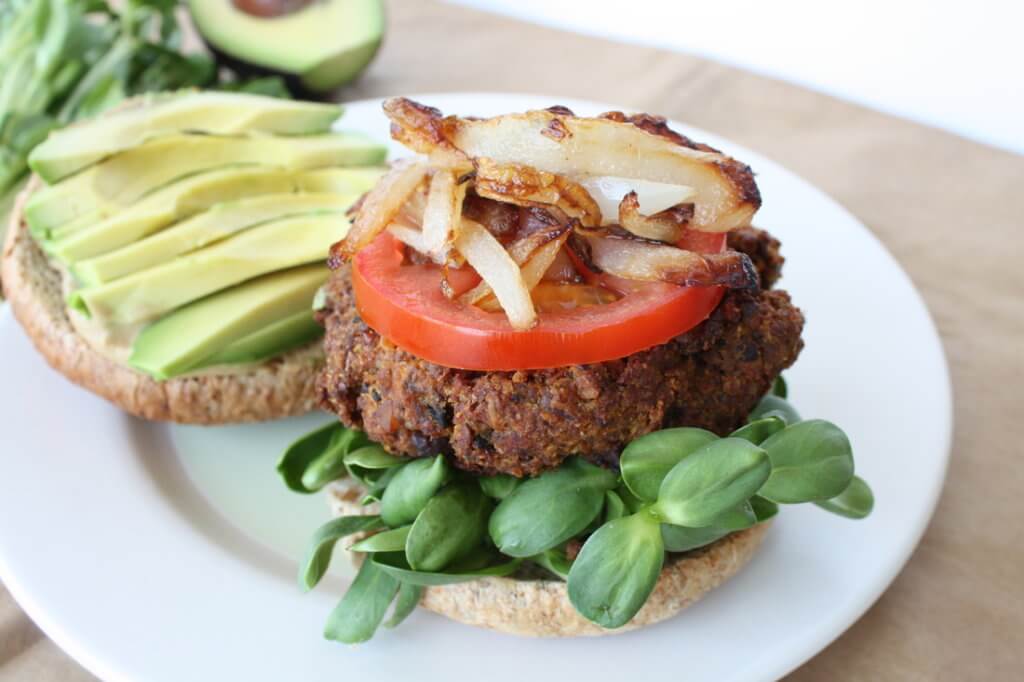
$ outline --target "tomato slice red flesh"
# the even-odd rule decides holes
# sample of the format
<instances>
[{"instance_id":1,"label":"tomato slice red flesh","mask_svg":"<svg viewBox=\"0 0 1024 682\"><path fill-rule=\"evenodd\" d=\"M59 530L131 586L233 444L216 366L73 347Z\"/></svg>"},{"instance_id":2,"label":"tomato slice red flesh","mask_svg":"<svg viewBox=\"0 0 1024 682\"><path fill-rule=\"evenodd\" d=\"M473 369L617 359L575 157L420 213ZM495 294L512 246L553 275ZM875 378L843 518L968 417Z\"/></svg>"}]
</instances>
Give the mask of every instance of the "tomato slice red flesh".
<instances>
[{"instance_id":1,"label":"tomato slice red flesh","mask_svg":"<svg viewBox=\"0 0 1024 682\"><path fill-rule=\"evenodd\" d=\"M487 312L477 307L446 298L441 291L442 270L434 266L407 264L397 241L385 232L353 258L352 279L357 308L367 325L399 347L429 362L453 368L487 371L542 369L615 360L666 342L705 320L719 303L724 292L721 287L682 287L665 283L623 282L605 278L605 283L618 291L621 297L609 303L540 313L538 325L526 331L514 331L503 312ZM700 252L722 251L725 246L725 235L692 233L679 245ZM449 271L449 282L455 291L465 291L480 279L470 268Z\"/></svg>"}]
</instances>

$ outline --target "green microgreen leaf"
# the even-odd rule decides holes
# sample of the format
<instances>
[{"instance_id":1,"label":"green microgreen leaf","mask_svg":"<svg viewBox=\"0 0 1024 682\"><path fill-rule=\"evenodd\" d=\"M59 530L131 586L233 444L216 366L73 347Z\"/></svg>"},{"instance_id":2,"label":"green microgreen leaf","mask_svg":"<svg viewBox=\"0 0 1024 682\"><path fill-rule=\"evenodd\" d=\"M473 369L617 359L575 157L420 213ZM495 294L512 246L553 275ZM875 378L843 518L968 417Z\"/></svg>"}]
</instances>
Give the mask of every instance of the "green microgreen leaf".
<instances>
[{"instance_id":1,"label":"green microgreen leaf","mask_svg":"<svg viewBox=\"0 0 1024 682\"><path fill-rule=\"evenodd\" d=\"M781 397L771 394L763 397L748 417L748 421L755 421L765 417L770 417L774 416L780 418L788 424L794 424L802 420L800 415L791 404Z\"/></svg>"},{"instance_id":2,"label":"green microgreen leaf","mask_svg":"<svg viewBox=\"0 0 1024 682\"><path fill-rule=\"evenodd\" d=\"M614 473L577 458L569 458L561 467L520 483L512 493L498 504L489 521L490 537L503 554L514 557L527 558L557 546L578 535L599 516L605 500L604 493L617 485L617 478Z\"/></svg>"},{"instance_id":3,"label":"green microgreen leaf","mask_svg":"<svg viewBox=\"0 0 1024 682\"><path fill-rule=\"evenodd\" d=\"M698 528L691 528L669 524L663 524L661 529L666 551L679 552L695 549L711 543L733 532L751 527L757 523L758 519L751 503L745 502L735 508L727 511L715 519L706 526Z\"/></svg>"},{"instance_id":4,"label":"green microgreen leaf","mask_svg":"<svg viewBox=\"0 0 1024 682\"><path fill-rule=\"evenodd\" d=\"M678 462L702 447L718 439L716 435L706 430L694 428L672 428L658 431L642 436L628 444L622 453L619 462L623 481L630 491L639 498L651 502L657 499L659 488L666 475Z\"/></svg>"},{"instance_id":5,"label":"green microgreen leaf","mask_svg":"<svg viewBox=\"0 0 1024 682\"><path fill-rule=\"evenodd\" d=\"M444 457L439 455L432 458L416 459L398 468L384 490L381 499L381 516L385 523L393 527L412 522L449 477L449 468Z\"/></svg>"},{"instance_id":6,"label":"green microgreen leaf","mask_svg":"<svg viewBox=\"0 0 1024 682\"><path fill-rule=\"evenodd\" d=\"M771 394L783 399L786 399L788 395L788 388L787 383L783 376L779 374L774 381L771 390Z\"/></svg>"},{"instance_id":7,"label":"green microgreen leaf","mask_svg":"<svg viewBox=\"0 0 1024 682\"><path fill-rule=\"evenodd\" d=\"M412 525L408 525L373 534L352 545L349 549L352 551L366 553L404 551L405 544Z\"/></svg>"},{"instance_id":8,"label":"green microgreen leaf","mask_svg":"<svg viewBox=\"0 0 1024 682\"><path fill-rule=\"evenodd\" d=\"M345 457L346 465L369 469L386 469L399 466L409 461L409 459L393 455L386 452L383 447L377 444L368 444L352 450Z\"/></svg>"},{"instance_id":9,"label":"green microgreen leaf","mask_svg":"<svg viewBox=\"0 0 1024 682\"><path fill-rule=\"evenodd\" d=\"M604 523L625 516L629 513L626 508L625 504L620 496L614 491L609 490L605 494Z\"/></svg>"},{"instance_id":10,"label":"green microgreen leaf","mask_svg":"<svg viewBox=\"0 0 1024 682\"><path fill-rule=\"evenodd\" d=\"M789 504L828 500L839 495L849 486L853 476L854 469L851 445L846 435L832 423L822 420L808 420L791 425L767 439L762 445L771 461L771 475L758 492L761 496L778 503Z\"/></svg>"},{"instance_id":11,"label":"green microgreen leaf","mask_svg":"<svg viewBox=\"0 0 1024 682\"><path fill-rule=\"evenodd\" d=\"M868 484L858 476L853 476L847 488L837 496L827 500L815 501L816 505L833 513L852 519L861 519L867 517L873 509L874 503L874 496Z\"/></svg>"},{"instance_id":12,"label":"green microgreen leaf","mask_svg":"<svg viewBox=\"0 0 1024 682\"><path fill-rule=\"evenodd\" d=\"M539 565L563 580L567 580L572 563L566 556L564 548L553 548L532 557L529 559Z\"/></svg>"},{"instance_id":13,"label":"green microgreen leaf","mask_svg":"<svg viewBox=\"0 0 1024 682\"><path fill-rule=\"evenodd\" d=\"M737 438L741 438L757 445L761 443L776 432L780 431L786 427L786 422L780 417L776 415L772 415L755 420L750 422L731 433L730 437Z\"/></svg>"},{"instance_id":14,"label":"green microgreen leaf","mask_svg":"<svg viewBox=\"0 0 1024 682\"><path fill-rule=\"evenodd\" d=\"M671 470L662 483L654 510L667 523L695 528L707 526L718 517L749 499L767 480L771 471L771 465L765 451L745 439L725 438L711 443L682 460Z\"/></svg>"},{"instance_id":15,"label":"green microgreen leaf","mask_svg":"<svg viewBox=\"0 0 1024 682\"><path fill-rule=\"evenodd\" d=\"M363 432L346 428L338 422L332 422L303 436L290 445L282 455L277 464L277 470L288 488L296 492L310 494L320 488L307 487L303 480L307 470L317 462L322 471L314 482L323 485L321 479L324 471L332 469L338 457L344 458L351 448L364 446L369 441Z\"/></svg>"},{"instance_id":16,"label":"green microgreen leaf","mask_svg":"<svg viewBox=\"0 0 1024 682\"><path fill-rule=\"evenodd\" d=\"M573 605L584 617L605 628L617 628L627 623L641 608L654 588L661 570L665 553L658 519L647 511L606 523L589 537L571 567L568 577L568 595Z\"/></svg>"},{"instance_id":17,"label":"green microgreen leaf","mask_svg":"<svg viewBox=\"0 0 1024 682\"><path fill-rule=\"evenodd\" d=\"M335 609L329 615L324 632L325 638L349 644L369 641L380 625L390 604L399 590L400 582L370 560L364 560L355 579Z\"/></svg>"},{"instance_id":18,"label":"green microgreen leaf","mask_svg":"<svg viewBox=\"0 0 1024 682\"><path fill-rule=\"evenodd\" d=\"M492 501L483 494L478 485L470 481L459 481L446 487L428 501L413 523L406 542L405 551L408 562L415 570L427 572L441 571L458 559L466 555L481 544L486 535L488 517L493 507Z\"/></svg>"},{"instance_id":19,"label":"green microgreen leaf","mask_svg":"<svg viewBox=\"0 0 1024 682\"><path fill-rule=\"evenodd\" d=\"M496 553L479 548L472 553L455 562L444 571L418 571L411 568L403 553L383 553L373 554L371 560L381 568L400 581L422 586L433 586L466 582L486 577L506 576L515 572L521 563L522 559L506 560Z\"/></svg>"},{"instance_id":20,"label":"green microgreen leaf","mask_svg":"<svg viewBox=\"0 0 1024 682\"><path fill-rule=\"evenodd\" d=\"M404 621L413 611L419 603L423 592L422 586L402 582L400 586L392 614L391 618L384 623L385 627L392 628L396 627Z\"/></svg>"},{"instance_id":21,"label":"green microgreen leaf","mask_svg":"<svg viewBox=\"0 0 1024 682\"><path fill-rule=\"evenodd\" d=\"M485 476L478 479L480 485L485 494L498 501L502 500L512 493L520 483L520 479L506 474L496 474L498 475Z\"/></svg>"},{"instance_id":22,"label":"green microgreen leaf","mask_svg":"<svg viewBox=\"0 0 1024 682\"><path fill-rule=\"evenodd\" d=\"M385 526L378 516L366 515L368 516L347 516L336 518L324 524L316 530L310 543L298 574L299 585L305 591L312 589L322 578L328 568L333 550L338 540L354 533L376 530Z\"/></svg>"},{"instance_id":23,"label":"green microgreen leaf","mask_svg":"<svg viewBox=\"0 0 1024 682\"><path fill-rule=\"evenodd\" d=\"M766 521L772 518L778 514L779 508L777 504L758 495L754 495L749 501L757 519L758 523Z\"/></svg>"}]
</instances>

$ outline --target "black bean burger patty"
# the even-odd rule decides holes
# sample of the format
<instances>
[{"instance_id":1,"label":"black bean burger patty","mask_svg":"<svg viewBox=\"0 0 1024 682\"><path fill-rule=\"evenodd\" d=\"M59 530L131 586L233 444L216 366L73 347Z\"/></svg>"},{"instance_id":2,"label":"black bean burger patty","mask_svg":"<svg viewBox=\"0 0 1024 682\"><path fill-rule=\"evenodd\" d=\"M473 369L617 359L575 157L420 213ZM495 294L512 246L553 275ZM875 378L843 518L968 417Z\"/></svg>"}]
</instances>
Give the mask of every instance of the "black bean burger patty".
<instances>
[{"instance_id":1,"label":"black bean burger patty","mask_svg":"<svg viewBox=\"0 0 1024 682\"><path fill-rule=\"evenodd\" d=\"M355 309L348 268L336 270L328 285L327 307L319 314L325 329L326 366L318 381L322 407L337 414L345 425L361 429L393 454L422 457L446 452L458 468L478 473L529 476L557 466L565 458L575 454L606 465L614 465L623 446L640 435L670 426L699 426L723 435L742 424L746 416L782 370L792 365L801 349L803 317L784 291L728 292L710 319L672 341L619 360L544 370L487 372L452 369L424 361L394 346L363 323ZM772 282L781 261L775 241L764 232L748 233L754 263L769 266L765 279Z\"/></svg>"}]
</instances>

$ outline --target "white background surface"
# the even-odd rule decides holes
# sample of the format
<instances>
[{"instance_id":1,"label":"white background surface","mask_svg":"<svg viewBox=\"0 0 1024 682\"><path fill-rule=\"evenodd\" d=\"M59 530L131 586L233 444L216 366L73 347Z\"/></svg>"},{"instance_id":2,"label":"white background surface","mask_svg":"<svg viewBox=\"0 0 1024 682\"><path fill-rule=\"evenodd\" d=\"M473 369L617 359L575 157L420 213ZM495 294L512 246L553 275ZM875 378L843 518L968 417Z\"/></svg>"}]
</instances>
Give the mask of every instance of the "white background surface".
<instances>
[{"instance_id":1,"label":"white background surface","mask_svg":"<svg viewBox=\"0 0 1024 682\"><path fill-rule=\"evenodd\" d=\"M466 5L499 12L559 28L700 55L805 86L1024 154L1024 3L1014 0L860 0L852 3L823 0L511 0L452 0Z\"/></svg>"},{"instance_id":2,"label":"white background surface","mask_svg":"<svg viewBox=\"0 0 1024 682\"><path fill-rule=\"evenodd\" d=\"M771 200L758 216L783 241L788 261L783 284L807 316L801 359L786 375L794 402L804 415L830 419L843 426L855 447L858 473L871 483L878 501L871 517L854 523L808 505L783 508L761 551L744 571L680 617L641 631L596 639L529 640L463 626L419 610L397 631L384 631L367 646L346 647L321 639L322 624L343 590L337 575L306 596L295 585L297 554L326 509L321 500L286 493L272 469L284 445L311 428L322 416L236 427L173 429L132 419L48 369L6 310L0 313L0 355L6 359L0 414L6 456L0 482L0 578L34 621L68 653L108 682L409 680L447 682L486 675L487 682L560 679L608 681L675 679L745 682L778 678L825 647L869 607L902 568L930 519L945 475L952 425L949 377L936 329L909 278L867 229L826 195L768 159L712 135L678 125L678 129L758 167L758 185ZM547 97L463 94L422 96L421 101L448 111L487 115L546 106ZM349 105L342 126L382 137L388 126L377 100ZM587 116L619 106L566 100L564 104ZM56 428L48 404L76 417ZM840 261L818 257L828 249L845 254ZM877 334L878 329L900 329L897 335Z\"/></svg>"}]
</instances>

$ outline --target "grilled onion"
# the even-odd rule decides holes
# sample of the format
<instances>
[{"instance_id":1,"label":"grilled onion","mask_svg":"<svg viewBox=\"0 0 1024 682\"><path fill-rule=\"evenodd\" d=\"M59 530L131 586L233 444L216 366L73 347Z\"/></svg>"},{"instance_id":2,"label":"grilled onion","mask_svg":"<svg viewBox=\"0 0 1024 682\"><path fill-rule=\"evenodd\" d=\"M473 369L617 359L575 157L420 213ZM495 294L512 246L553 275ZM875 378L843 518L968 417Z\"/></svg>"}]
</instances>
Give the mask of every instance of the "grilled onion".
<instances>
[{"instance_id":1,"label":"grilled onion","mask_svg":"<svg viewBox=\"0 0 1024 682\"><path fill-rule=\"evenodd\" d=\"M478 120L452 117L442 118L439 112L398 98L384 105L398 130L392 134L418 151L431 155L431 162L456 168L464 166L464 156L471 159L488 158L499 164L519 164L571 178L586 176L617 176L693 187L696 193L693 229L722 232L747 224L760 204L760 197L750 168L710 148L701 148L666 128L646 124L660 122L652 117L628 119L621 115L598 118L573 117L561 111L542 110Z\"/></svg>"},{"instance_id":2,"label":"grilled onion","mask_svg":"<svg viewBox=\"0 0 1024 682\"><path fill-rule=\"evenodd\" d=\"M500 164L486 158L478 158L476 162L474 184L476 193L483 197L523 206L547 205L557 207L568 216L577 219L585 226L597 226L602 224L602 211L588 191L581 185L565 177L518 164Z\"/></svg>"},{"instance_id":3,"label":"grilled onion","mask_svg":"<svg viewBox=\"0 0 1024 682\"><path fill-rule=\"evenodd\" d=\"M460 224L463 202L467 188L466 183L459 183L454 171L439 168L431 179L425 207L422 212L422 232L424 247L423 253L439 263L445 262L451 244L454 239L454 226Z\"/></svg>"},{"instance_id":4,"label":"grilled onion","mask_svg":"<svg viewBox=\"0 0 1024 682\"><path fill-rule=\"evenodd\" d=\"M533 327L537 321L536 313L527 287L519 267L502 245L488 230L477 222L463 218L453 245L493 291L514 329L523 330Z\"/></svg>"},{"instance_id":5,"label":"grilled onion","mask_svg":"<svg viewBox=\"0 0 1024 682\"><path fill-rule=\"evenodd\" d=\"M696 192L692 187L641 180L607 176L580 178L579 183L591 196L599 206L606 224L614 222L618 216L620 201L632 190L637 193L640 212L646 215L652 215L682 203L692 202Z\"/></svg>"},{"instance_id":6,"label":"grilled onion","mask_svg":"<svg viewBox=\"0 0 1024 682\"><path fill-rule=\"evenodd\" d=\"M331 247L329 264L333 269L348 261L358 251L368 244L389 225L409 198L417 189L427 176L427 165L414 160L402 160L395 163L392 167L364 197L359 210L347 235Z\"/></svg>"},{"instance_id":7,"label":"grilled onion","mask_svg":"<svg viewBox=\"0 0 1024 682\"><path fill-rule=\"evenodd\" d=\"M558 255L559 251L571 234L572 225L556 225L552 230L534 232L513 242L506 250L517 266L521 266L521 273L528 290L532 290L543 277ZM478 304L489 296L493 291L485 279L461 297L462 301L469 304Z\"/></svg>"},{"instance_id":8,"label":"grilled onion","mask_svg":"<svg viewBox=\"0 0 1024 682\"><path fill-rule=\"evenodd\" d=\"M686 286L707 286L718 285L740 289L756 288L758 284L757 272L748 255L735 251L712 254L700 254L667 245L614 236L597 236L593 231L583 236L587 249L588 264L606 273L627 279L645 281L661 281Z\"/></svg>"},{"instance_id":9,"label":"grilled onion","mask_svg":"<svg viewBox=\"0 0 1024 682\"><path fill-rule=\"evenodd\" d=\"M652 215L645 215L640 212L638 197L636 191L630 191L622 200L618 208L619 223L621 227L633 234L643 238L672 243L677 242L681 239L694 214L694 204L682 204L670 207Z\"/></svg>"}]
</instances>

